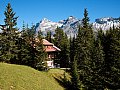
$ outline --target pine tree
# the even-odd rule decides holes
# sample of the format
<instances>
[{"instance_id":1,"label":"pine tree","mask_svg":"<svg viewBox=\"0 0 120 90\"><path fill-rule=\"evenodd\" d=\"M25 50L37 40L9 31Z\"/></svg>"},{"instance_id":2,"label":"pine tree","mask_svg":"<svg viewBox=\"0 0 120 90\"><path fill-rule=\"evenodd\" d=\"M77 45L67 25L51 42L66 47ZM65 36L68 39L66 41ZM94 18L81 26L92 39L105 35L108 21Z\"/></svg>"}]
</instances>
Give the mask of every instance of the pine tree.
<instances>
[{"instance_id":1,"label":"pine tree","mask_svg":"<svg viewBox=\"0 0 120 90\"><path fill-rule=\"evenodd\" d=\"M23 21L22 31L25 31L26 27L25 26L25 22Z\"/></svg>"},{"instance_id":2,"label":"pine tree","mask_svg":"<svg viewBox=\"0 0 120 90\"><path fill-rule=\"evenodd\" d=\"M8 30L8 32L11 32L11 29L13 29L13 27L17 25L17 21L16 23L18 17L15 17L14 18L15 14L12 9L10 4L9 2L6 8L6 11L4 12L5 16L6 17L4 21L5 21L5 24Z\"/></svg>"},{"instance_id":3,"label":"pine tree","mask_svg":"<svg viewBox=\"0 0 120 90\"><path fill-rule=\"evenodd\" d=\"M4 13L5 17L4 22L5 20L5 27L7 27L3 30L2 35L2 41L5 41L1 44L3 44L2 47L2 53L1 58L6 62L10 63L15 61L16 57L16 50L17 52L16 47L16 41L18 37L18 31L15 27L17 24L17 18L19 17L15 17L15 14L12 9L10 4L9 2L6 8L6 11Z\"/></svg>"},{"instance_id":4,"label":"pine tree","mask_svg":"<svg viewBox=\"0 0 120 90\"><path fill-rule=\"evenodd\" d=\"M69 46L70 48L69 43L69 41L67 36L66 33L63 39L63 45L61 44L62 47L61 50L60 54L61 58L61 67L69 68L70 66L70 59L69 52L70 54Z\"/></svg>"},{"instance_id":5,"label":"pine tree","mask_svg":"<svg viewBox=\"0 0 120 90\"><path fill-rule=\"evenodd\" d=\"M92 68L91 70L92 66L91 68L92 58L92 52L93 46L94 36L93 31L89 23L89 21L87 9L85 9L84 12L84 18L82 20L82 26L79 27L78 34L76 40L76 46L77 44L76 49L76 59L79 64L78 63L78 68L80 72L80 77L81 75L80 79L83 83L86 88L89 88L89 86L91 82L90 82L92 78Z\"/></svg>"},{"instance_id":6,"label":"pine tree","mask_svg":"<svg viewBox=\"0 0 120 90\"><path fill-rule=\"evenodd\" d=\"M72 63L74 61L75 51L76 47L75 42L75 35L72 39L70 36L70 62Z\"/></svg>"},{"instance_id":7,"label":"pine tree","mask_svg":"<svg viewBox=\"0 0 120 90\"><path fill-rule=\"evenodd\" d=\"M106 52L105 65L106 71L105 75L106 79L105 81L108 88L112 89L112 88L116 89L115 88L117 89L120 88L119 83L120 85L120 77L119 79L120 71L120 46L119 48L120 44L120 29L117 28L116 30L113 26L113 29L109 30L107 33L106 37L108 38L106 38L107 44L109 41L109 44L106 45L107 49L106 47Z\"/></svg>"},{"instance_id":8,"label":"pine tree","mask_svg":"<svg viewBox=\"0 0 120 90\"><path fill-rule=\"evenodd\" d=\"M72 63L71 72L71 78L72 90L81 90L79 89L83 87L82 86L79 79L79 76L77 68L77 60L76 62L75 57Z\"/></svg>"},{"instance_id":9,"label":"pine tree","mask_svg":"<svg viewBox=\"0 0 120 90\"><path fill-rule=\"evenodd\" d=\"M92 61L91 65L92 75L93 76L92 79L90 87L96 89L104 89L105 88L104 83L104 75L103 77L104 69L104 63L105 65L104 57L105 55L104 54L103 47L101 41L101 40L103 36L101 35L103 35L102 31L98 31L98 34L96 40L95 40L92 54Z\"/></svg>"},{"instance_id":10,"label":"pine tree","mask_svg":"<svg viewBox=\"0 0 120 90\"><path fill-rule=\"evenodd\" d=\"M35 31L35 26L33 24L32 27L29 29L27 31L28 35L27 33L28 43L29 44L30 44L29 52L30 56L29 54L30 57L29 62L29 66L34 67L32 68L36 68L36 50L35 45L36 47L35 42L36 44L35 35L36 32Z\"/></svg>"},{"instance_id":11,"label":"pine tree","mask_svg":"<svg viewBox=\"0 0 120 90\"><path fill-rule=\"evenodd\" d=\"M57 27L55 31L54 37L55 41L55 45L60 48L61 48L61 44L65 43L63 42L64 34L63 30L62 29Z\"/></svg>"},{"instance_id":12,"label":"pine tree","mask_svg":"<svg viewBox=\"0 0 120 90\"><path fill-rule=\"evenodd\" d=\"M18 38L17 45L17 50L18 48L17 55L17 59L15 63L21 65L25 65L30 66L29 63L31 62L29 62L31 55L30 57L30 52L29 52L31 45L30 44L26 42L25 37L23 38L22 36Z\"/></svg>"},{"instance_id":13,"label":"pine tree","mask_svg":"<svg viewBox=\"0 0 120 90\"><path fill-rule=\"evenodd\" d=\"M60 66L65 68L69 67L70 58L69 57L69 41L67 36L63 31L63 30L57 27L57 30L56 28L54 37L55 45L61 49L61 52L59 52L57 57L60 58Z\"/></svg>"},{"instance_id":14,"label":"pine tree","mask_svg":"<svg viewBox=\"0 0 120 90\"><path fill-rule=\"evenodd\" d=\"M31 62L31 52L30 51L32 47L31 46L30 42L28 38L28 28L26 28L24 22L23 23L23 29L20 34L20 36L17 41L17 50L18 48L17 53L17 59L15 63L20 65L24 65L31 66L30 64ZM34 63L33 62L33 64L34 64Z\"/></svg>"},{"instance_id":15,"label":"pine tree","mask_svg":"<svg viewBox=\"0 0 120 90\"><path fill-rule=\"evenodd\" d=\"M38 36L36 37L38 41L35 42L36 47L35 45L36 53L36 58L35 63L36 69L40 70L44 70L45 66L47 68L45 65L45 61L47 54L44 50L43 42L41 32L38 32Z\"/></svg>"},{"instance_id":16,"label":"pine tree","mask_svg":"<svg viewBox=\"0 0 120 90\"><path fill-rule=\"evenodd\" d=\"M34 68L39 70L43 70L44 69L43 66L43 62L44 62L46 58L46 54L44 50L42 39L41 33L39 31L37 36L36 33L34 25L30 28L27 27L22 29L24 30L21 32L21 36L18 41L17 43L19 51L18 54L18 59L17 63L18 62L17 64L20 64L30 66ZM24 25L23 23L23 27L25 27Z\"/></svg>"},{"instance_id":17,"label":"pine tree","mask_svg":"<svg viewBox=\"0 0 120 90\"><path fill-rule=\"evenodd\" d=\"M84 18L82 20L83 28L86 28L86 30L89 26L89 21L88 12L86 8L84 10Z\"/></svg>"},{"instance_id":18,"label":"pine tree","mask_svg":"<svg viewBox=\"0 0 120 90\"><path fill-rule=\"evenodd\" d=\"M47 34L46 39L50 42L52 42L51 33L51 31L48 31Z\"/></svg>"}]
</instances>

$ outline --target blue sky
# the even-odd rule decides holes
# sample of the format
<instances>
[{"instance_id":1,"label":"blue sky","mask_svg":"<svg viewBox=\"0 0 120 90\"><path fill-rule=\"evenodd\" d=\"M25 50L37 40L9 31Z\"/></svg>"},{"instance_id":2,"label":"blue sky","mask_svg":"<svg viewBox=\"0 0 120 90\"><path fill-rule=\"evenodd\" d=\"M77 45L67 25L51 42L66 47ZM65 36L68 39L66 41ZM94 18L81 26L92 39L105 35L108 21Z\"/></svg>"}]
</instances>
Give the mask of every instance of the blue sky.
<instances>
[{"instance_id":1,"label":"blue sky","mask_svg":"<svg viewBox=\"0 0 120 90\"><path fill-rule=\"evenodd\" d=\"M120 17L120 0L0 0L0 24L4 24L4 13L7 3L10 2L14 12L16 12L16 16L19 16L18 21L18 27L21 28L24 20L26 25L28 23L30 26L33 22L35 24L41 20L41 19L46 18L50 19L52 21L58 22L57 21L65 19L69 17L70 16L75 16L77 18L82 19L83 17L84 8L87 8L89 15L91 21L89 22L95 22L93 21L97 18L106 17Z\"/></svg>"}]
</instances>

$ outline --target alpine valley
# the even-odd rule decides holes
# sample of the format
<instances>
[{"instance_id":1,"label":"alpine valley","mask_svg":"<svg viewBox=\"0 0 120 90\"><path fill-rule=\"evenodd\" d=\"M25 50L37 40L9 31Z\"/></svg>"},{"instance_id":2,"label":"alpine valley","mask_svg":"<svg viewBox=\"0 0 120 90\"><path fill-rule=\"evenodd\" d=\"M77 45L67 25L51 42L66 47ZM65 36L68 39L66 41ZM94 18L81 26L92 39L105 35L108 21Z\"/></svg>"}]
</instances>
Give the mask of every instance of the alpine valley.
<instances>
[{"instance_id":1,"label":"alpine valley","mask_svg":"<svg viewBox=\"0 0 120 90\"><path fill-rule=\"evenodd\" d=\"M44 37L47 33L47 32L51 32L53 36L55 33L55 29L58 27L64 30L64 31L67 35L69 37L71 36L72 37L77 34L79 25L82 25L82 20L79 19L73 16L72 16L68 17L68 18L64 20L60 20L59 22L55 22L51 21L46 18L42 19L39 23L36 24L36 29L37 33L39 31L43 32L42 33ZM120 26L120 21L119 23L120 18L106 17L102 18L95 19L95 22L91 23L93 30L96 31L102 29L104 31L108 30L113 27L113 25L116 27Z\"/></svg>"}]
</instances>

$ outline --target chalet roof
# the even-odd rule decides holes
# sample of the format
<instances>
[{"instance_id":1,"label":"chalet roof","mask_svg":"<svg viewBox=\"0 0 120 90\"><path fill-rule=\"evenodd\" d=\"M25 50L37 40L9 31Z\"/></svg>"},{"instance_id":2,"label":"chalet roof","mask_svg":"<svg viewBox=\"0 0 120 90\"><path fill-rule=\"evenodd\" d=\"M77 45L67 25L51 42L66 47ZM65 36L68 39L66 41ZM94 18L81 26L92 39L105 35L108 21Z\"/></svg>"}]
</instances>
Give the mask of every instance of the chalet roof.
<instances>
[{"instance_id":1,"label":"chalet roof","mask_svg":"<svg viewBox=\"0 0 120 90\"><path fill-rule=\"evenodd\" d=\"M43 39L43 45L53 45L55 44L51 43L45 39Z\"/></svg>"},{"instance_id":2,"label":"chalet roof","mask_svg":"<svg viewBox=\"0 0 120 90\"><path fill-rule=\"evenodd\" d=\"M52 47L54 48L58 51L60 51L62 50L55 46Z\"/></svg>"},{"instance_id":3,"label":"chalet roof","mask_svg":"<svg viewBox=\"0 0 120 90\"><path fill-rule=\"evenodd\" d=\"M61 50L52 43L51 43L45 39L43 39L43 45L46 46L51 46L49 47L45 47L45 51L48 52L61 51Z\"/></svg>"},{"instance_id":4,"label":"chalet roof","mask_svg":"<svg viewBox=\"0 0 120 90\"><path fill-rule=\"evenodd\" d=\"M50 48L46 48L45 50L46 52L50 52L61 51L60 49L53 46Z\"/></svg>"}]
</instances>

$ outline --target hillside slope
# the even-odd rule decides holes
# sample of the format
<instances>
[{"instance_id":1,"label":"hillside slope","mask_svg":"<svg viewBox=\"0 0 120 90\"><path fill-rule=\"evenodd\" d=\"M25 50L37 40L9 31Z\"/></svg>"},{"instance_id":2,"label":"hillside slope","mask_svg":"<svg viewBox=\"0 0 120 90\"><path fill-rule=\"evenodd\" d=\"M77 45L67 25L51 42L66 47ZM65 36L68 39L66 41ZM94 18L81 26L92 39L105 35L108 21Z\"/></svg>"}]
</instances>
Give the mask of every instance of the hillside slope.
<instances>
[{"instance_id":1,"label":"hillside slope","mask_svg":"<svg viewBox=\"0 0 120 90\"><path fill-rule=\"evenodd\" d=\"M61 86L59 84L48 72L42 72L38 71L26 66L16 65L8 64L4 63L0 63L0 90L63 90L65 89Z\"/></svg>"}]
</instances>

